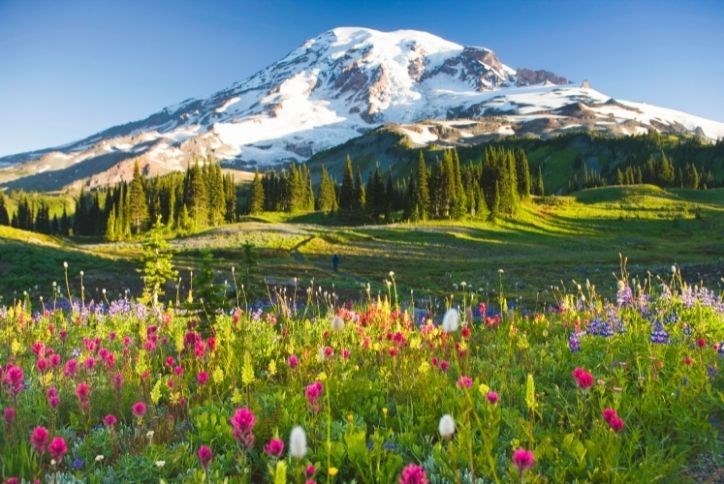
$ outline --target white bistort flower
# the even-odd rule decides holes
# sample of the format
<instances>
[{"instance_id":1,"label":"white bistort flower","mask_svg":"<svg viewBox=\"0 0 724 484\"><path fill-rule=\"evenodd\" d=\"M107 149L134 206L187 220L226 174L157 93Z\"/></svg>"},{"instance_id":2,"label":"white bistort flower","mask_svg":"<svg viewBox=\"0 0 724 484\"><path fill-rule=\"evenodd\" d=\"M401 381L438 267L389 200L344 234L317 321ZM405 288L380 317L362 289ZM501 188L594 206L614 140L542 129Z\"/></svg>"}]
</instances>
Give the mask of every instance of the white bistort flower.
<instances>
[{"instance_id":1,"label":"white bistort flower","mask_svg":"<svg viewBox=\"0 0 724 484\"><path fill-rule=\"evenodd\" d=\"M438 430L440 434L443 438L448 439L454 434L455 430L455 423L453 418L450 414L445 414L440 418Z\"/></svg>"},{"instance_id":2,"label":"white bistort flower","mask_svg":"<svg viewBox=\"0 0 724 484\"><path fill-rule=\"evenodd\" d=\"M343 330L345 325L344 320L340 317L336 315L335 315L331 322L331 327L333 331L341 331Z\"/></svg>"},{"instance_id":3,"label":"white bistort flower","mask_svg":"<svg viewBox=\"0 0 724 484\"><path fill-rule=\"evenodd\" d=\"M451 308L445 313L442 324L442 330L448 333L456 332L458 328L459 318L459 313L455 308Z\"/></svg>"},{"instance_id":4,"label":"white bistort flower","mask_svg":"<svg viewBox=\"0 0 724 484\"><path fill-rule=\"evenodd\" d=\"M307 447L306 436L305 432L301 426L297 426L292 429L290 436L289 449L289 454L293 457L298 459L302 459L305 455L307 451Z\"/></svg>"}]
</instances>

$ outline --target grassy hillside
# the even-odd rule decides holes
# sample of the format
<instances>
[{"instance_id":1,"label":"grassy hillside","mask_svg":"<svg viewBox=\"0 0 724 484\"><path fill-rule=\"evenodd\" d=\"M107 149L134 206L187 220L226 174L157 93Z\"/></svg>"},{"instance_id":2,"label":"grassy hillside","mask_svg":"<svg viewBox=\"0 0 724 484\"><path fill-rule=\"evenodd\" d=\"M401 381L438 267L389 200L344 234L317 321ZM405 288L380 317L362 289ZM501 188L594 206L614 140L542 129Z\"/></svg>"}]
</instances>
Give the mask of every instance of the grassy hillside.
<instances>
[{"instance_id":1,"label":"grassy hillside","mask_svg":"<svg viewBox=\"0 0 724 484\"><path fill-rule=\"evenodd\" d=\"M536 198L524 204L517 220L445 222L354 227L335 226L324 214L270 214L173 240L174 259L184 281L182 291L186 288L189 270L198 268L201 250L212 250L217 280L231 280L231 266L240 271L244 265L244 243L250 242L258 258L253 277L258 294L265 294L264 281L272 285L292 285L295 277L302 285L311 281L349 296L362 295L362 286L370 283L373 292L386 290L382 279L393 270L401 291L406 294L413 287L419 296L440 296L462 282L494 299L498 285L498 269L504 269L504 281L509 295L532 303L551 298L550 281L583 282L588 278L609 295L614 290L619 252L628 257L630 271L645 279L647 270L667 274L672 263L679 264L685 277L691 281L704 280L716 288L724 268L724 189L704 191L677 190L669 191L646 185L631 187L614 187L586 190L567 196ZM79 244L11 229L0 231L0 292L31 290L36 283L46 288L52 280L62 281L62 261L67 260L77 283L79 270L85 270L87 291L105 287L116 290L139 287L139 277L134 269L140 265L141 248L139 242ZM335 253L341 256L340 273L332 272L331 258Z\"/></svg>"},{"instance_id":2,"label":"grassy hillside","mask_svg":"<svg viewBox=\"0 0 724 484\"><path fill-rule=\"evenodd\" d=\"M0 305L26 291L33 295L44 294L46 298L50 296L53 280L65 289L64 282L63 262L69 262L69 278L77 295L80 285L80 270L85 272L84 282L87 295L97 298L100 290L107 288L120 291L127 287L138 287L138 276L132 269L136 261L130 262L120 257L107 254L100 255L86 248L54 237L4 226L0 226Z\"/></svg>"}]
</instances>

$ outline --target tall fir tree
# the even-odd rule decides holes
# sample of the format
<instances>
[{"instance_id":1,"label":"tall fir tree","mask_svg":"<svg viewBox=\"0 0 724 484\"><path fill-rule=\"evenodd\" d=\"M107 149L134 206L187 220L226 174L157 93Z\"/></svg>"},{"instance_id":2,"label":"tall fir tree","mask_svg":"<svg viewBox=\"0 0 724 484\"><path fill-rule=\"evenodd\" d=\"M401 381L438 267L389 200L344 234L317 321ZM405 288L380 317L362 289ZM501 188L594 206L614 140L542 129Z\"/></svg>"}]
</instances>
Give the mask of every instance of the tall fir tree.
<instances>
[{"instance_id":1,"label":"tall fir tree","mask_svg":"<svg viewBox=\"0 0 724 484\"><path fill-rule=\"evenodd\" d=\"M414 184L413 197L414 210L412 215L415 220L425 220L428 218L430 210L430 193L428 179L428 172L426 163L423 152L419 152L417 171L416 183Z\"/></svg>"},{"instance_id":2,"label":"tall fir tree","mask_svg":"<svg viewBox=\"0 0 724 484\"><path fill-rule=\"evenodd\" d=\"M129 190L129 211L131 232L134 234L140 233L145 227L148 220L148 206L143 181L138 162L134 164L133 178Z\"/></svg>"},{"instance_id":3,"label":"tall fir tree","mask_svg":"<svg viewBox=\"0 0 724 484\"><path fill-rule=\"evenodd\" d=\"M6 226L10 225L10 219L9 212L7 208L4 195L2 191L0 191L0 225L4 225Z\"/></svg>"},{"instance_id":4,"label":"tall fir tree","mask_svg":"<svg viewBox=\"0 0 724 484\"><path fill-rule=\"evenodd\" d=\"M343 178L339 198L339 207L342 212L346 214L350 214L354 208L356 196L356 192L355 185L352 162L351 158L347 155L345 162Z\"/></svg>"},{"instance_id":5,"label":"tall fir tree","mask_svg":"<svg viewBox=\"0 0 724 484\"><path fill-rule=\"evenodd\" d=\"M252 182L249 200L249 214L258 214L264 211L265 203L265 193L264 186L258 171L256 171Z\"/></svg>"},{"instance_id":6,"label":"tall fir tree","mask_svg":"<svg viewBox=\"0 0 724 484\"><path fill-rule=\"evenodd\" d=\"M531 181L529 164L526 153L523 149L518 149L515 153L517 180L517 188L518 196L522 199L528 198L531 191Z\"/></svg>"},{"instance_id":7,"label":"tall fir tree","mask_svg":"<svg viewBox=\"0 0 724 484\"><path fill-rule=\"evenodd\" d=\"M327 213L335 212L337 209L337 204L335 184L328 172L326 166L322 166L319 189L318 187L317 206L318 210Z\"/></svg>"}]
</instances>

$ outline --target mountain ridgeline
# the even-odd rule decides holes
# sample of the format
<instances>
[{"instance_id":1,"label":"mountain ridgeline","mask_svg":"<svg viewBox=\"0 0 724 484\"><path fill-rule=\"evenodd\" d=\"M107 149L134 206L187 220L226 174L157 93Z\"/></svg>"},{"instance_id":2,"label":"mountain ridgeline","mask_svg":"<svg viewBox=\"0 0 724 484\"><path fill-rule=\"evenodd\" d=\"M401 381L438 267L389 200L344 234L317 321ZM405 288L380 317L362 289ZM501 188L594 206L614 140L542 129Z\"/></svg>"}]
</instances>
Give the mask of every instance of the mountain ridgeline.
<instances>
[{"instance_id":1,"label":"mountain ridgeline","mask_svg":"<svg viewBox=\"0 0 724 484\"><path fill-rule=\"evenodd\" d=\"M216 158L223 166L255 171L307 161L332 148L381 129L393 129L415 148L423 150L433 145L452 146L475 146L483 142L501 141L509 137L546 139L574 132L592 133L615 137L646 134L652 129L662 134L695 137L710 143L724 136L724 124L669 109L612 98L592 88L588 82L574 84L562 76L544 70L508 67L491 49L457 44L425 32L406 30L384 32L363 28L342 26L307 40L283 58L247 78L202 99L191 99L167 107L141 120L116 126L59 147L0 157L0 188L57 191L70 187L98 188L130 180L136 161L149 177L184 171L189 157Z\"/></svg>"}]
</instances>

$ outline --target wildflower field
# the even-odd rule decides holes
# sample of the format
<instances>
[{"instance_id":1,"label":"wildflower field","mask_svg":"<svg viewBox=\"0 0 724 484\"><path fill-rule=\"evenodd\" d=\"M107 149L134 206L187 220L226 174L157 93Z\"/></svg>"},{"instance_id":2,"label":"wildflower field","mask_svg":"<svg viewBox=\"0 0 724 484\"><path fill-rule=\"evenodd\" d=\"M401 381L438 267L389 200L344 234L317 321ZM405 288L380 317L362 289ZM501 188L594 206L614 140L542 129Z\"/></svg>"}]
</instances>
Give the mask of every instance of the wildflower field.
<instances>
[{"instance_id":1,"label":"wildflower field","mask_svg":"<svg viewBox=\"0 0 724 484\"><path fill-rule=\"evenodd\" d=\"M5 482L227 482L573 482L685 482L700 478L722 479L722 456L724 303L720 294L683 282L675 266L672 273L654 283L629 281L624 269L615 299L606 302L591 284L580 286L544 311L507 310L503 273L498 301L485 301L462 285L435 312L398 297L393 273L388 274L388 294L353 303L340 301L319 287L271 293L267 306L254 308L231 296L233 309L211 313L142 305L130 299L91 301L68 292L72 305L56 296L41 303L27 298L0 310L0 409L0 471ZM695 469L704 455L703 469Z\"/></svg>"}]
</instances>

